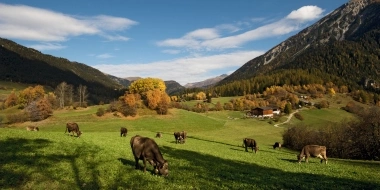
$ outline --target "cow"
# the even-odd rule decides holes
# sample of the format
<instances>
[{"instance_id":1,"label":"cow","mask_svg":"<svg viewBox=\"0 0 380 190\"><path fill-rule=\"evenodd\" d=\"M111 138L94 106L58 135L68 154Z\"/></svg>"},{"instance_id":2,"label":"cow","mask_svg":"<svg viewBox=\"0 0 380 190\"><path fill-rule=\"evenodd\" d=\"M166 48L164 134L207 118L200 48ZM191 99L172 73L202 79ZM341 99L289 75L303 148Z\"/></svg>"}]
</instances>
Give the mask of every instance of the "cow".
<instances>
[{"instance_id":1,"label":"cow","mask_svg":"<svg viewBox=\"0 0 380 190\"><path fill-rule=\"evenodd\" d=\"M157 132L156 136L154 137L159 138L163 137L162 136L162 133L161 132Z\"/></svg>"},{"instance_id":2,"label":"cow","mask_svg":"<svg viewBox=\"0 0 380 190\"><path fill-rule=\"evenodd\" d=\"M187 138L187 132L186 131L182 131L181 130L180 135L182 138L182 139L181 143L185 143L185 141Z\"/></svg>"},{"instance_id":3,"label":"cow","mask_svg":"<svg viewBox=\"0 0 380 190\"><path fill-rule=\"evenodd\" d=\"M127 128L123 127L121 127L120 132L120 137L124 136L125 138L126 136L128 131Z\"/></svg>"},{"instance_id":4,"label":"cow","mask_svg":"<svg viewBox=\"0 0 380 190\"><path fill-rule=\"evenodd\" d=\"M155 175L156 174L160 174L164 176L168 176L169 171L168 167L168 163L163 157L160 151L158 146L154 140L150 138L137 135L131 138L130 143L133 155L134 155L135 161L135 168L139 170L139 160L142 160L144 165L143 171L146 172L146 162L148 161L154 168Z\"/></svg>"},{"instance_id":5,"label":"cow","mask_svg":"<svg viewBox=\"0 0 380 190\"><path fill-rule=\"evenodd\" d=\"M311 157L316 157L321 158L321 162L322 164L324 159L326 165L327 163L327 159L326 148L325 146L313 145L305 145L299 155L297 155L298 163L301 163L302 159L305 158L305 160L308 164L308 159L311 155Z\"/></svg>"},{"instance_id":6,"label":"cow","mask_svg":"<svg viewBox=\"0 0 380 190\"><path fill-rule=\"evenodd\" d=\"M281 150L282 144L279 142L275 142L274 146L273 144L273 149L279 148L277 149Z\"/></svg>"},{"instance_id":7,"label":"cow","mask_svg":"<svg viewBox=\"0 0 380 190\"><path fill-rule=\"evenodd\" d=\"M79 127L77 123L73 122L69 122L66 124L66 128L65 133L68 132L70 134L71 131L72 133L72 135L73 137L75 132L77 134L77 138L78 136L79 138L82 133L79 129Z\"/></svg>"},{"instance_id":8,"label":"cow","mask_svg":"<svg viewBox=\"0 0 380 190\"><path fill-rule=\"evenodd\" d=\"M28 131L39 131L39 128L34 126L27 126L26 129Z\"/></svg>"},{"instance_id":9,"label":"cow","mask_svg":"<svg viewBox=\"0 0 380 190\"><path fill-rule=\"evenodd\" d=\"M187 137L187 133L186 131L183 131L179 132L174 132L174 136L176 141L176 143L185 143L185 141Z\"/></svg>"},{"instance_id":10,"label":"cow","mask_svg":"<svg viewBox=\"0 0 380 190\"><path fill-rule=\"evenodd\" d=\"M245 151L248 152L248 147L251 147L252 149L252 153L253 151L254 150L255 150L255 154L259 149L257 142L253 139L249 138L244 138L243 141L243 146L245 147Z\"/></svg>"}]
</instances>

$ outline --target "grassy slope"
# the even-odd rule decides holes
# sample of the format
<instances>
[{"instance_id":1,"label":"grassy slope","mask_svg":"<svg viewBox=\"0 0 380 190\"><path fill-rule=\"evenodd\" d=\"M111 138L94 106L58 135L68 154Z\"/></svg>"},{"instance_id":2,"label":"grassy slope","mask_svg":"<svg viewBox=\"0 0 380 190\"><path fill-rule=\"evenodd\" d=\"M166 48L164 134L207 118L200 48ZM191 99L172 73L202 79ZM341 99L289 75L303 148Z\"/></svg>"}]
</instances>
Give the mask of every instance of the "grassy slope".
<instances>
[{"instance_id":1,"label":"grassy slope","mask_svg":"<svg viewBox=\"0 0 380 190\"><path fill-rule=\"evenodd\" d=\"M45 121L32 124L39 126L41 130L37 132L27 132L24 128L28 123L16 125L11 128L0 128L0 185L4 189L239 189L243 188L266 189L375 189L380 187L380 162L343 160L330 158L327 165L319 164L319 159L311 159L309 164L296 164L296 152L289 150L272 150L271 145L276 141L281 141L281 135L283 128L277 128L265 121L261 121L253 119L242 119L242 113L227 111L201 114L180 110L170 110L170 114L166 116L139 116L135 118L120 118L109 115L99 118L94 115L99 105L87 109L71 111L64 110L55 113L53 117ZM169 160L170 175L166 178L160 177L134 169L134 161L129 144L129 138L136 134L153 137L158 130L164 133L163 138L155 140L159 145L165 159ZM64 134L65 125L66 121L77 121L84 135L80 138L74 138ZM253 137L259 142L260 150L257 154L250 152L246 153L241 145L243 137ZM189 137L185 144L174 144L173 131L187 130ZM127 137L120 137L119 130L121 126L127 127L129 131ZM344 113L336 109L333 113L340 115ZM148 171L152 171L152 166L148 165Z\"/></svg>"}]
</instances>

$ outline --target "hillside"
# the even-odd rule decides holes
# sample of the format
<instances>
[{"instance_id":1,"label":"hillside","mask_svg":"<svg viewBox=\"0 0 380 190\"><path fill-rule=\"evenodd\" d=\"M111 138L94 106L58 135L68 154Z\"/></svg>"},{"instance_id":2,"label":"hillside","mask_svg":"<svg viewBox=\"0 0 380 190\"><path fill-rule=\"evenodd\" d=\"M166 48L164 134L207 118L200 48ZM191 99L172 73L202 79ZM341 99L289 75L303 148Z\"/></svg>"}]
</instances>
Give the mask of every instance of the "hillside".
<instances>
[{"instance_id":1,"label":"hillside","mask_svg":"<svg viewBox=\"0 0 380 190\"><path fill-rule=\"evenodd\" d=\"M213 78L207 79L203 81L191 83L187 83L184 87L189 88L205 88L210 87L216 84L220 81L227 77L228 75L226 74L224 74Z\"/></svg>"},{"instance_id":2,"label":"hillside","mask_svg":"<svg viewBox=\"0 0 380 190\"><path fill-rule=\"evenodd\" d=\"M86 85L89 93L89 100L95 103L101 101L106 102L111 100L119 94L118 90L123 87L98 70L81 63L76 62L72 62L64 58L60 58L45 54L33 49L22 46L10 40L0 38L0 80L7 81L30 84L38 84L55 88L59 83L64 82L73 85L75 89L80 85Z\"/></svg>"},{"instance_id":3,"label":"hillside","mask_svg":"<svg viewBox=\"0 0 380 190\"><path fill-rule=\"evenodd\" d=\"M338 8L314 24L276 46L261 56L255 58L246 63L233 73L217 84L219 86L238 81L250 80L256 77L270 76L277 78L272 82L265 79L269 86L275 84L279 85L293 83L306 84L310 81L302 79L308 77L312 77L314 81L332 82L336 84L347 85L352 89L359 88L364 85L363 81L368 80L374 80L376 84L380 82L380 21L380 0L353 0ZM285 72L283 71L292 72L289 76L275 76L275 74ZM298 74L303 76L294 76Z\"/></svg>"}]
</instances>

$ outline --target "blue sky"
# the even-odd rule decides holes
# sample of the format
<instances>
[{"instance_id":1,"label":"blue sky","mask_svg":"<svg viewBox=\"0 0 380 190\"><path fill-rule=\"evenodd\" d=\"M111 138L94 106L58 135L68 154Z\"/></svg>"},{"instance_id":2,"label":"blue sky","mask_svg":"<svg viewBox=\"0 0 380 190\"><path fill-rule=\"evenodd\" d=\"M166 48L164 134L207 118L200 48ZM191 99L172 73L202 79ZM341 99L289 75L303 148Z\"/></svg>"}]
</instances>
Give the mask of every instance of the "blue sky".
<instances>
[{"instance_id":1,"label":"blue sky","mask_svg":"<svg viewBox=\"0 0 380 190\"><path fill-rule=\"evenodd\" d=\"M230 74L239 68L248 61L264 53L270 49L306 27L314 23L324 16L349 1L347 0L238 0L234 1L224 0L106 0L102 1L68 0L63 1L41 0L0 0L0 37L12 40L19 44L39 50L43 53L86 64L105 73L120 77L151 77L177 81L182 85L200 81L223 74Z\"/></svg>"}]
</instances>

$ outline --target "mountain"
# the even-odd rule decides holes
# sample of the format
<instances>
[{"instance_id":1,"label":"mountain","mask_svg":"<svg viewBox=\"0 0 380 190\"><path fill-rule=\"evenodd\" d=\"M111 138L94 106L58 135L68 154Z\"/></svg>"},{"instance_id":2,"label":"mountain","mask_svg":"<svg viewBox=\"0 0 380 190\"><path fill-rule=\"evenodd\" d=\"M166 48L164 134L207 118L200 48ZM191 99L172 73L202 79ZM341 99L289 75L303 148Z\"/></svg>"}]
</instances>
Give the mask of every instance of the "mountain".
<instances>
[{"instance_id":1,"label":"mountain","mask_svg":"<svg viewBox=\"0 0 380 190\"><path fill-rule=\"evenodd\" d=\"M182 92L185 88L177 82L172 80L168 81L164 81L164 82L166 86L166 93L170 95L171 95ZM113 80L115 81L126 88L130 86L131 83L136 80L141 79L141 77L131 77L121 78L114 76L110 75L106 75L109 77Z\"/></svg>"},{"instance_id":2,"label":"mountain","mask_svg":"<svg viewBox=\"0 0 380 190\"><path fill-rule=\"evenodd\" d=\"M223 86L238 81L253 81L258 78L265 76L272 76L272 78L267 78L263 79L267 86L291 83L303 84L313 81L333 82L336 84L345 84L352 88L359 88L363 80L369 79L380 82L380 0L351 0L324 17L312 25L308 27L269 50L264 54L249 61L233 73L219 82L216 86ZM289 73L286 75L281 73ZM261 86L260 89L265 88Z\"/></svg>"},{"instance_id":3,"label":"mountain","mask_svg":"<svg viewBox=\"0 0 380 190\"><path fill-rule=\"evenodd\" d=\"M166 86L166 93L170 95L174 95L182 92L185 90L185 87L181 85L177 82L172 80L168 81L164 81L164 82Z\"/></svg>"},{"instance_id":4,"label":"mountain","mask_svg":"<svg viewBox=\"0 0 380 190\"><path fill-rule=\"evenodd\" d=\"M224 74L213 78L207 79L203 81L199 82L192 83L188 83L183 87L190 88L205 88L210 87L216 84L220 81L227 77L228 75L226 74Z\"/></svg>"},{"instance_id":5,"label":"mountain","mask_svg":"<svg viewBox=\"0 0 380 190\"><path fill-rule=\"evenodd\" d=\"M108 77L115 81L119 84L125 87L127 87L131 84L133 80L128 80L128 78L120 78L112 75L106 74Z\"/></svg>"},{"instance_id":6,"label":"mountain","mask_svg":"<svg viewBox=\"0 0 380 190\"><path fill-rule=\"evenodd\" d=\"M89 102L97 103L101 101L108 102L112 100L122 92L119 92L123 86L111 79L106 75L98 70L81 63L76 62L72 62L64 58L60 58L45 54L42 53L34 49L25 47L6 39L0 38L0 80L31 84L36 84L48 86L54 89L62 82L66 82L66 83L74 86L74 91L80 85L86 86L89 94Z\"/></svg>"}]
</instances>

